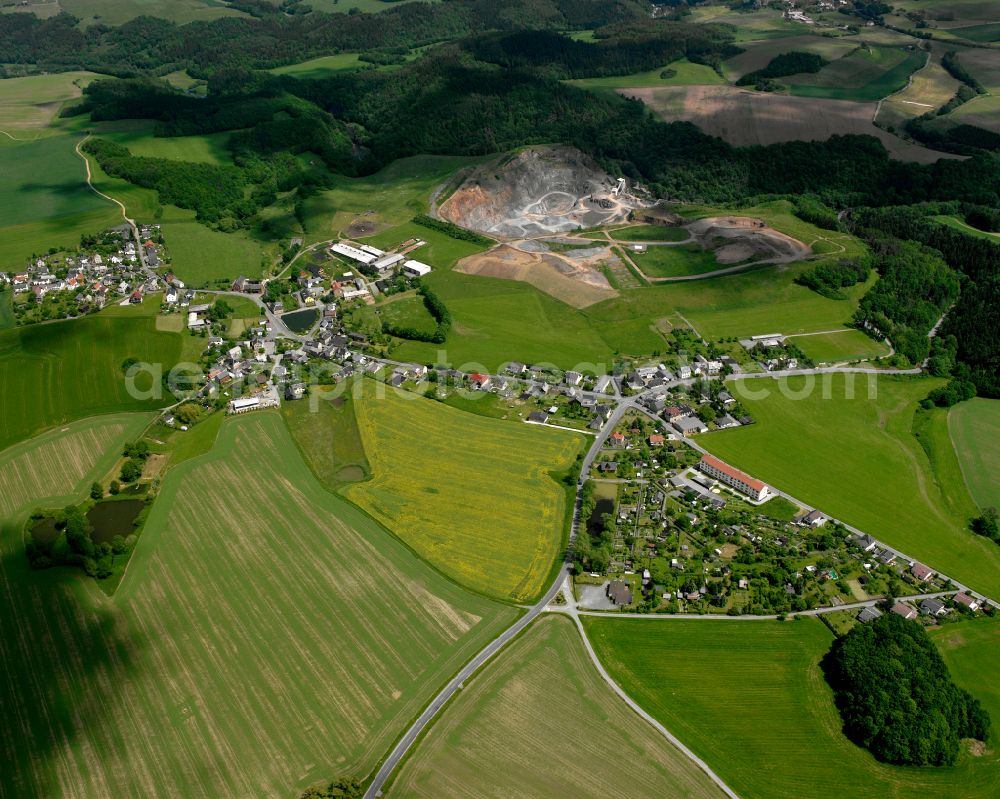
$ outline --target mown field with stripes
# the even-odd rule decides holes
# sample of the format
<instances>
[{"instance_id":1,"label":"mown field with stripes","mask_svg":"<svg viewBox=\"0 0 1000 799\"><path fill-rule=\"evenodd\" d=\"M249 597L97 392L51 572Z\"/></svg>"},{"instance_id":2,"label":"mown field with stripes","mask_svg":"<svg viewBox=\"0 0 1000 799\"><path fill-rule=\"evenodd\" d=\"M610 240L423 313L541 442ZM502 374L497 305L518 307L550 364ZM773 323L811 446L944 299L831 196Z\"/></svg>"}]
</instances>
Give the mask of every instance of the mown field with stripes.
<instances>
[{"instance_id":1,"label":"mown field with stripes","mask_svg":"<svg viewBox=\"0 0 1000 799\"><path fill-rule=\"evenodd\" d=\"M0 454L1 473L21 475L20 493L3 507L4 522L0 544L0 593L7 608L0 616L0 660L6 665L0 692L5 721L0 737L0 797L260 797L290 797L311 783L341 775L364 777L438 687L473 653L513 620L517 611L464 591L428 568L368 517L322 489L301 460L277 412L227 420L212 452L178 466L167 475L120 589L110 600L83 575L63 570L29 571L19 532L26 514L47 489L83 497L88 484L137 430L89 421Z\"/></svg>"},{"instance_id":2,"label":"mown field with stripes","mask_svg":"<svg viewBox=\"0 0 1000 799\"><path fill-rule=\"evenodd\" d=\"M602 799L613 796L713 799L724 795L691 761L630 710L600 678L570 620L549 615L538 620L467 685L405 762L387 795L391 797L442 799L469 797Z\"/></svg>"},{"instance_id":3,"label":"mown field with stripes","mask_svg":"<svg viewBox=\"0 0 1000 799\"><path fill-rule=\"evenodd\" d=\"M473 590L504 600L527 601L540 594L548 581L566 531L566 493L548 472L568 469L587 439L579 434L474 415L416 395L395 391L369 380L360 384L364 391L355 407L365 451L374 479L345 488L345 495L389 528L432 565Z\"/></svg>"},{"instance_id":4,"label":"mown field with stripes","mask_svg":"<svg viewBox=\"0 0 1000 799\"><path fill-rule=\"evenodd\" d=\"M583 623L602 663L621 688L710 765L742 799L800 799L812 796L833 796L844 799L986 799L1000 792L1000 763L994 743L979 757L964 749L954 767L897 767L879 763L865 750L851 743L841 732L841 720L818 664L832 643L832 634L817 618L788 622L761 621L633 620L587 617ZM997 696L984 664L992 651L994 664L999 628L992 620L953 626L946 657L958 682L980 700L996 717ZM955 664L967 663L971 667L960 671Z\"/></svg>"}]
</instances>

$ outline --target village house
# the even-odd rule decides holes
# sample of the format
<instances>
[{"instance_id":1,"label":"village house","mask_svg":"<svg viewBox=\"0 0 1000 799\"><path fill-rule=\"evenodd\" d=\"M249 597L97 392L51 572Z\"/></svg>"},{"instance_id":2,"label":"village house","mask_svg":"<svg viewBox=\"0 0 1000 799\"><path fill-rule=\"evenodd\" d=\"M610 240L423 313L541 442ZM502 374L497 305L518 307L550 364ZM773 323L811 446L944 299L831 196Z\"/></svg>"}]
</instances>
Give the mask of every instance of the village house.
<instances>
[{"instance_id":1,"label":"village house","mask_svg":"<svg viewBox=\"0 0 1000 799\"><path fill-rule=\"evenodd\" d=\"M966 608L971 611L975 611L979 609L980 603L974 598L963 592L957 592L952 598L953 602L956 604Z\"/></svg>"},{"instance_id":2,"label":"village house","mask_svg":"<svg viewBox=\"0 0 1000 799\"><path fill-rule=\"evenodd\" d=\"M891 612L905 619L911 620L916 618L918 614L916 610L910 606L902 602L897 602L891 607Z\"/></svg>"},{"instance_id":3,"label":"village house","mask_svg":"<svg viewBox=\"0 0 1000 799\"><path fill-rule=\"evenodd\" d=\"M926 566L917 562L914 562L911 567L911 573L919 582L925 582L934 576L935 572L933 570Z\"/></svg>"},{"instance_id":4,"label":"village house","mask_svg":"<svg viewBox=\"0 0 1000 799\"><path fill-rule=\"evenodd\" d=\"M920 605L920 611L922 615L945 616L949 611L943 602L935 598L927 598L922 601Z\"/></svg>"},{"instance_id":5,"label":"village house","mask_svg":"<svg viewBox=\"0 0 1000 799\"><path fill-rule=\"evenodd\" d=\"M862 623L867 623L873 621L881 616L882 614L876 607L866 607L861 610L857 617L857 620Z\"/></svg>"},{"instance_id":6,"label":"village house","mask_svg":"<svg viewBox=\"0 0 1000 799\"><path fill-rule=\"evenodd\" d=\"M607 585L606 594L613 604L620 606L631 604L633 597L632 590L626 582L622 580L614 580Z\"/></svg>"}]
</instances>

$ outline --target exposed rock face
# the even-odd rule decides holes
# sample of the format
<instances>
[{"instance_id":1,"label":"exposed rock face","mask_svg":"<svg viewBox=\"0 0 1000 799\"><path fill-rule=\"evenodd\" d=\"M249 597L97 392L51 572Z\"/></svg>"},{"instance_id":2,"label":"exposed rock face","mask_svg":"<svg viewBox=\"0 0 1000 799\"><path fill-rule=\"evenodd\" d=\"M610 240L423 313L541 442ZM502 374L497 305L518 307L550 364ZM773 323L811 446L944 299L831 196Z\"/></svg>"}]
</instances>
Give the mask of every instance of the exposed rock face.
<instances>
[{"instance_id":1,"label":"exposed rock face","mask_svg":"<svg viewBox=\"0 0 1000 799\"><path fill-rule=\"evenodd\" d=\"M616 181L601 170L593 160L574 148L559 146L527 149L479 167L438 210L442 217L462 226L506 238L519 238L565 232L591 226L624 220L632 209L627 198L611 196Z\"/></svg>"}]
</instances>

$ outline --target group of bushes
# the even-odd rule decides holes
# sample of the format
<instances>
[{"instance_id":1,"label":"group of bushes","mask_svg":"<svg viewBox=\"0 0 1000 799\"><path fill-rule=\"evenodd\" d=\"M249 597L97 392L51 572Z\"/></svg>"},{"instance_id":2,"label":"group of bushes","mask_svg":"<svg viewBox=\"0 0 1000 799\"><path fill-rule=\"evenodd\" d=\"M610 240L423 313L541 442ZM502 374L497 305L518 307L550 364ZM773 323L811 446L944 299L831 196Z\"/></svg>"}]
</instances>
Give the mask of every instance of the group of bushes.
<instances>
[{"instance_id":1,"label":"group of bushes","mask_svg":"<svg viewBox=\"0 0 1000 799\"><path fill-rule=\"evenodd\" d=\"M841 259L832 263L823 263L801 274L796 278L796 282L809 288L824 296L833 299L844 299L843 289L866 281L869 277L871 272L871 266L868 258L863 259Z\"/></svg>"},{"instance_id":2,"label":"group of bushes","mask_svg":"<svg viewBox=\"0 0 1000 799\"><path fill-rule=\"evenodd\" d=\"M750 72L740 77L735 84L739 86L751 86L764 83L773 79L803 73L816 73L830 62L816 54L798 51L792 51L777 55L764 68Z\"/></svg>"},{"instance_id":3,"label":"group of bushes","mask_svg":"<svg viewBox=\"0 0 1000 799\"><path fill-rule=\"evenodd\" d=\"M435 230L457 240L465 241L487 247L494 245L494 241L485 236L454 224L446 220L438 219L425 214L419 214L413 218L413 222L424 227Z\"/></svg>"},{"instance_id":4,"label":"group of bushes","mask_svg":"<svg viewBox=\"0 0 1000 799\"><path fill-rule=\"evenodd\" d=\"M29 539L25 551L31 568L40 570L62 565L81 568L87 575L99 579L108 578L112 573L113 557L129 553L135 543L135 536L115 536L111 542L95 543L91 537L91 529L82 507L68 506L53 515L34 514L27 523L32 527L48 518L52 518L59 534L52 542L35 539L28 530Z\"/></svg>"}]
</instances>

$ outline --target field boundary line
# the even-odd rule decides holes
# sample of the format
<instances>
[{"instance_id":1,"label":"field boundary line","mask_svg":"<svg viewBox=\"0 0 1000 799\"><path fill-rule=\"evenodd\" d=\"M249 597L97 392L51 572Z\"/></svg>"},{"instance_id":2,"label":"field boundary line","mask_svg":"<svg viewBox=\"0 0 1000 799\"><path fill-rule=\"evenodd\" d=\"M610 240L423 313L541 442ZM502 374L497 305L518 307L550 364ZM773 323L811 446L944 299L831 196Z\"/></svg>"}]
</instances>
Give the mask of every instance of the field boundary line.
<instances>
[{"instance_id":1,"label":"field boundary line","mask_svg":"<svg viewBox=\"0 0 1000 799\"><path fill-rule=\"evenodd\" d=\"M661 723L642 708L615 681L606 670L598 658L588 637L578 614L574 609L568 612L573 618L591 660L601 677L611 688L638 716L652 727L703 771L729 799L741 799L713 770L710 766L675 736Z\"/></svg>"}]
</instances>

